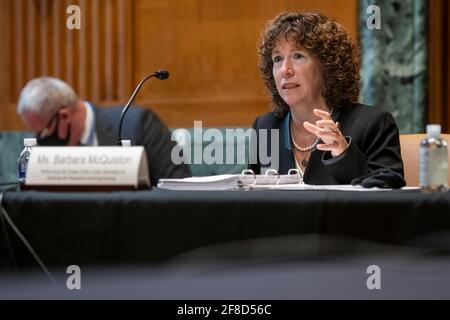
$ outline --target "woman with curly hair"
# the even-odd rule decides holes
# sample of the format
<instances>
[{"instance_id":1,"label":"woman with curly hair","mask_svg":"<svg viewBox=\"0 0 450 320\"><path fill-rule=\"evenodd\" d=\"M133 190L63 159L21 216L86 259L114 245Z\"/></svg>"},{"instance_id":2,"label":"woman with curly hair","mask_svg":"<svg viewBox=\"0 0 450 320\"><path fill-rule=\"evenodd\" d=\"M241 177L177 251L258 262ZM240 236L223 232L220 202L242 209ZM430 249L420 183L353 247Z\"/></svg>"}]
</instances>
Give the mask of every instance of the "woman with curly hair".
<instances>
[{"instance_id":1,"label":"woman with curly hair","mask_svg":"<svg viewBox=\"0 0 450 320\"><path fill-rule=\"evenodd\" d=\"M381 170L391 170L403 185L403 164L401 159L398 128L392 115L378 108L367 106L357 103L359 92L359 57L355 46L341 24L319 13L307 12L292 12L281 14L267 24L263 32L259 51L260 67L263 79L272 96L273 111L257 117L252 127L257 131L257 140L251 144L259 149L265 143L272 161L264 164L258 150L256 160L248 166L257 174L269 167L277 169L280 174L286 174L290 168L296 168L302 173L304 182L311 184L348 184L354 179ZM278 150L272 150L270 129L279 129ZM259 129L269 129L269 134L262 136ZM278 162L273 160L278 156Z\"/></svg>"}]
</instances>

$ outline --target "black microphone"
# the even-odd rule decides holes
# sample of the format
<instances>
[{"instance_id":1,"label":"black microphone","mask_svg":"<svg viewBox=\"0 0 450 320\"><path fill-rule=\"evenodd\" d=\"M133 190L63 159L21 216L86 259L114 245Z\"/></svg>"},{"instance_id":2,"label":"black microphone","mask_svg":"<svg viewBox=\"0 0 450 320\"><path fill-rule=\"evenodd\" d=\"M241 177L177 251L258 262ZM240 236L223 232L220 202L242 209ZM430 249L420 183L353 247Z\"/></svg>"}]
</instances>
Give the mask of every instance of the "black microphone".
<instances>
[{"instance_id":1,"label":"black microphone","mask_svg":"<svg viewBox=\"0 0 450 320\"><path fill-rule=\"evenodd\" d=\"M169 76L169 72L165 70L159 70L154 73L155 77L156 77L161 80L164 80L168 78Z\"/></svg>"},{"instance_id":2,"label":"black microphone","mask_svg":"<svg viewBox=\"0 0 450 320\"><path fill-rule=\"evenodd\" d=\"M137 86L134 91L129 100L122 111L118 128L118 131L116 141L116 145L120 146L122 138L121 137L122 129L122 125L124 117L135 97L142 85L145 81L152 77L155 77L161 80L166 80L169 76L169 72L165 70L159 70L144 78Z\"/></svg>"}]
</instances>

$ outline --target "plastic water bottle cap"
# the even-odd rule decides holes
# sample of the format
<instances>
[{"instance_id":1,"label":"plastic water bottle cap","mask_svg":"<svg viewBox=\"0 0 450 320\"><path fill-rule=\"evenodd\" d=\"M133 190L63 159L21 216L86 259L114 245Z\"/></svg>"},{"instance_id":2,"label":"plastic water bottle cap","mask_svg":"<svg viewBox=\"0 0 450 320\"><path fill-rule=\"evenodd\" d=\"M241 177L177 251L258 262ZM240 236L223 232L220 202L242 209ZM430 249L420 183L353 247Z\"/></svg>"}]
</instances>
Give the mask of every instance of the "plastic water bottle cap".
<instances>
[{"instance_id":1,"label":"plastic water bottle cap","mask_svg":"<svg viewBox=\"0 0 450 320\"><path fill-rule=\"evenodd\" d=\"M24 146L29 147L35 146L37 145L37 141L36 138L25 138L24 141Z\"/></svg>"},{"instance_id":2,"label":"plastic water bottle cap","mask_svg":"<svg viewBox=\"0 0 450 320\"><path fill-rule=\"evenodd\" d=\"M121 140L122 146L126 147L130 147L131 145L131 140Z\"/></svg>"},{"instance_id":3,"label":"plastic water bottle cap","mask_svg":"<svg viewBox=\"0 0 450 320\"><path fill-rule=\"evenodd\" d=\"M435 138L438 138L440 136L441 130L441 126L437 124L430 124L429 126L428 124L426 128L428 136Z\"/></svg>"}]
</instances>

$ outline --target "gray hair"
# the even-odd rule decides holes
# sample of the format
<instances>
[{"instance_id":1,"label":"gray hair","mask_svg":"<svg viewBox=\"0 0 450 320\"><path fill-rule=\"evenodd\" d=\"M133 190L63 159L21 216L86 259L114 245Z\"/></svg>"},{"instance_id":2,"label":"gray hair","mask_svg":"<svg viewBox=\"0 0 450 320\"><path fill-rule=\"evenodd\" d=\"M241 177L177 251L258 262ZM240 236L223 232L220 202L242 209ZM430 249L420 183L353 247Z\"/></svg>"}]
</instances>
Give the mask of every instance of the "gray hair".
<instances>
[{"instance_id":1,"label":"gray hair","mask_svg":"<svg viewBox=\"0 0 450 320\"><path fill-rule=\"evenodd\" d=\"M28 82L21 92L19 98L17 109L18 114L23 114L28 111L32 111L42 116L47 116L53 114L62 106L70 107L75 106L79 99L74 90L66 83L60 79L49 77L38 77Z\"/></svg>"}]
</instances>

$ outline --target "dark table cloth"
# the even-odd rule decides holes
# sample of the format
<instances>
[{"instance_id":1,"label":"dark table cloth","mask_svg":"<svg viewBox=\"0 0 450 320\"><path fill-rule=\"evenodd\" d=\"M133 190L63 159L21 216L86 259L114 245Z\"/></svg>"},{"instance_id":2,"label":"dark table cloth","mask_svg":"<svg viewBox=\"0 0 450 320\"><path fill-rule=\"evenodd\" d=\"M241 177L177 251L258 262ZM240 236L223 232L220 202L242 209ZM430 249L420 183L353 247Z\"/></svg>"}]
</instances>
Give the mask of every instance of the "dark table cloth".
<instances>
[{"instance_id":1,"label":"dark table cloth","mask_svg":"<svg viewBox=\"0 0 450 320\"><path fill-rule=\"evenodd\" d=\"M309 234L336 235L394 245L408 245L428 235L448 234L450 230L450 193L424 194L417 190L405 190L373 192L323 191L171 191L154 189L150 191L85 193L81 192L66 192L9 191L4 193L3 207L45 263L51 265L123 263L146 263L166 260L188 250L231 241L292 235ZM3 264L7 264L11 251L6 249L5 228L18 265L36 265L30 254L9 227L2 226L0 246Z\"/></svg>"}]
</instances>

